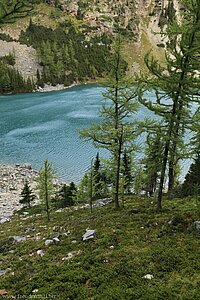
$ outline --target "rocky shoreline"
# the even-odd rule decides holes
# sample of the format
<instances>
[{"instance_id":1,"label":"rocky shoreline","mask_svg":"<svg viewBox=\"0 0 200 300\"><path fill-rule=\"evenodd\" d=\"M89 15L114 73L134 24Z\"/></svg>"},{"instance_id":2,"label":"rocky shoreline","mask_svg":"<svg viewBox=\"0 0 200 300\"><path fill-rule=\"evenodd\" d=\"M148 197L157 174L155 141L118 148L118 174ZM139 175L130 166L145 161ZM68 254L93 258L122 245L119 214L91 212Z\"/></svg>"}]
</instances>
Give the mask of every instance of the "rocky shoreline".
<instances>
[{"instance_id":1,"label":"rocky shoreline","mask_svg":"<svg viewBox=\"0 0 200 300\"><path fill-rule=\"evenodd\" d=\"M59 91L71 88L78 85L79 84L73 84L69 86L65 86L64 84L58 84L55 86L47 84L45 84L43 88L41 87L40 87L35 91L38 92L48 92L55 91Z\"/></svg>"},{"instance_id":2,"label":"rocky shoreline","mask_svg":"<svg viewBox=\"0 0 200 300\"><path fill-rule=\"evenodd\" d=\"M24 185L26 179L35 193L36 183L35 179L38 174L38 171L34 170L30 164L25 164L19 165L21 164L9 165L1 164L0 167L0 224L4 222L5 220L10 218L15 210L19 210L22 206L19 204L20 194Z\"/></svg>"}]
</instances>

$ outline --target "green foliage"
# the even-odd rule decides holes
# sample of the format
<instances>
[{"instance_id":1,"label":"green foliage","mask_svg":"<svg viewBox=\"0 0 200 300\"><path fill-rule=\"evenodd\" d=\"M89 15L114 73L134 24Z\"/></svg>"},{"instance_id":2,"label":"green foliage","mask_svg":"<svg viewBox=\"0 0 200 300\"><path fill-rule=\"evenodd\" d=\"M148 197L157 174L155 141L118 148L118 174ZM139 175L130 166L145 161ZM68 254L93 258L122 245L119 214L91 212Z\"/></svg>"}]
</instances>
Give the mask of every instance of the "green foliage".
<instances>
[{"instance_id":1,"label":"green foliage","mask_svg":"<svg viewBox=\"0 0 200 300\"><path fill-rule=\"evenodd\" d=\"M39 192L39 196L40 198L43 202L45 206L45 209L47 213L47 218L49 222L50 218L50 204L52 196L54 191L54 187L53 182L55 174L55 171L50 163L46 160L44 163L44 164L43 168L40 169L39 174L37 178L37 188Z\"/></svg>"},{"instance_id":2,"label":"green foliage","mask_svg":"<svg viewBox=\"0 0 200 300\"><path fill-rule=\"evenodd\" d=\"M0 33L0 40L7 41L8 42L12 42L13 40L13 38L9 36L9 35L4 33Z\"/></svg>"},{"instance_id":3,"label":"green foliage","mask_svg":"<svg viewBox=\"0 0 200 300\"><path fill-rule=\"evenodd\" d=\"M66 21L54 30L43 26L34 24L31 19L28 27L25 32L22 32L20 38L20 42L28 45L32 45L37 51L38 57L43 68L43 72L41 78L44 83L50 82L54 85L61 83L68 85L76 81L81 81L87 79L95 79L104 76L110 69L110 64L109 59L111 55L110 46L111 43L110 38L105 35L90 37L89 42L82 31L77 31L73 24Z\"/></svg>"},{"instance_id":4,"label":"green foliage","mask_svg":"<svg viewBox=\"0 0 200 300\"><path fill-rule=\"evenodd\" d=\"M9 54L4 56L0 58L0 60L6 64L13 66L15 65L15 55L13 53L9 53Z\"/></svg>"},{"instance_id":5,"label":"green foliage","mask_svg":"<svg viewBox=\"0 0 200 300\"><path fill-rule=\"evenodd\" d=\"M81 131L81 135L83 138L92 140L97 147L101 147L107 149L110 153L112 157L112 166L113 186L114 196L113 196L116 208L119 208L119 187L121 168L121 156L125 149L130 147L133 145L133 141L137 134L134 131L134 122L130 120L133 113L138 109L138 104L136 100L135 101L136 95L135 89L125 77L126 64L123 59L121 53L121 48L122 42L121 37L117 37L114 46L114 50L113 57L111 61L111 67L108 79L107 80L106 92L102 94L106 101L102 106L101 113L102 119L101 123Z\"/></svg>"},{"instance_id":6,"label":"green foliage","mask_svg":"<svg viewBox=\"0 0 200 300\"><path fill-rule=\"evenodd\" d=\"M1 0L0 5L0 26L5 23L13 23L17 18L21 18L31 14L34 8L34 3L38 2L34 0L29 1L27 0L11 0L9 1L5 0Z\"/></svg>"},{"instance_id":7,"label":"green foliage","mask_svg":"<svg viewBox=\"0 0 200 300\"><path fill-rule=\"evenodd\" d=\"M146 175L142 164L138 164L140 165L135 166L133 175L134 179L133 184L134 193L137 195L141 194L145 189L145 185Z\"/></svg>"},{"instance_id":8,"label":"green foliage","mask_svg":"<svg viewBox=\"0 0 200 300\"><path fill-rule=\"evenodd\" d=\"M188 196L192 196L194 195L198 197L199 195L200 197L200 175L199 177L200 171L200 156L198 156L191 165L189 170L185 177L184 183L182 185L182 196L184 197Z\"/></svg>"},{"instance_id":9,"label":"green foliage","mask_svg":"<svg viewBox=\"0 0 200 300\"><path fill-rule=\"evenodd\" d=\"M160 210L162 206L162 195L167 168L169 164L169 178L168 191L171 195L175 182L176 168L178 160L181 156L180 153L183 146L183 138L185 134L187 126L192 121L193 113L190 106L192 102L199 102L198 93L199 95L199 77L197 74L200 65L199 58L199 39L200 29L199 31L200 4L199 0L190 1L184 2L184 12L182 24L180 25L175 22L170 26L165 34L169 40L165 53L166 57L166 65L159 63L149 52L145 58L145 62L150 73L149 78L142 78L142 83L141 88L142 92L147 91L154 91L155 95L154 99L149 100L142 97L141 102L149 109L162 118L162 127L165 128L164 135L165 143L163 151L161 172L157 203L157 209Z\"/></svg>"},{"instance_id":10,"label":"green foliage","mask_svg":"<svg viewBox=\"0 0 200 300\"><path fill-rule=\"evenodd\" d=\"M29 207L30 209L31 205L31 202L35 199L35 195L33 194L31 189L27 181L26 181L22 190L21 195L21 200L20 198L19 203Z\"/></svg>"},{"instance_id":11,"label":"green foliage","mask_svg":"<svg viewBox=\"0 0 200 300\"><path fill-rule=\"evenodd\" d=\"M8 66L4 61L0 61L0 93L2 94L11 93L15 93L32 92L34 88L35 90L35 85L33 81L29 78L27 80L23 78L21 74L16 70ZM8 56L5 58L4 56L4 60L8 61L13 64L13 58L12 56Z\"/></svg>"},{"instance_id":12,"label":"green foliage","mask_svg":"<svg viewBox=\"0 0 200 300\"><path fill-rule=\"evenodd\" d=\"M52 212L50 221L47 225L45 214L37 216L29 210L29 217L25 218L15 215L10 222L3 224L0 235L1 269L7 270L6 274L1 276L1 288L8 290L8 296L36 298L42 299L47 295L60 300L73 299L121 299L162 300L171 299L198 300L200 289L199 284L200 256L199 241L199 234L192 226L194 220L198 220L198 215L196 210L195 199L183 199L171 201L166 199L166 209L160 214L155 213L150 202L141 197L131 196L125 197L126 203L124 210L116 211L109 205L99 209L94 209L92 219L87 210L80 209L76 210L64 210L60 212ZM56 225L62 227L62 235L59 245L44 246L44 240L54 234L52 227ZM96 229L96 237L85 243L80 239L87 227ZM12 236L24 234L27 229L29 229L27 240L20 243L14 243ZM69 252L75 255L70 259L62 260ZM44 257L36 254L38 249L44 250ZM154 278L150 280L143 278L147 274L152 274ZM138 214L131 213L134 206L139 209ZM40 239L34 239L40 235ZM76 243L71 242L76 239Z\"/></svg>"},{"instance_id":13,"label":"green foliage","mask_svg":"<svg viewBox=\"0 0 200 300\"><path fill-rule=\"evenodd\" d=\"M73 206L75 202L74 201L75 195L77 190L75 185L72 181L70 184L70 185L63 184L59 191L56 194L53 200L53 202L56 208L61 208Z\"/></svg>"},{"instance_id":14,"label":"green foliage","mask_svg":"<svg viewBox=\"0 0 200 300\"><path fill-rule=\"evenodd\" d=\"M170 25L168 24L173 23L176 18L176 10L175 10L173 1L170 0L166 8L164 9L162 9L160 16L158 25L162 28L165 26L163 25Z\"/></svg>"},{"instance_id":15,"label":"green foliage","mask_svg":"<svg viewBox=\"0 0 200 300\"><path fill-rule=\"evenodd\" d=\"M76 195L76 199L81 203L87 203L92 200L101 199L110 196L110 188L109 188L111 181L109 178L110 177L105 167L108 164L102 164L102 163L99 157L99 153L97 153L95 160L91 167L90 171L86 172L81 181L78 187L78 189Z\"/></svg>"},{"instance_id":16,"label":"green foliage","mask_svg":"<svg viewBox=\"0 0 200 300\"><path fill-rule=\"evenodd\" d=\"M124 179L124 192L129 194L131 191L133 181L132 168L132 161L130 153L129 154L125 148L125 150L122 159L122 175Z\"/></svg>"},{"instance_id":17,"label":"green foliage","mask_svg":"<svg viewBox=\"0 0 200 300\"><path fill-rule=\"evenodd\" d=\"M76 197L78 203L87 203L89 201L90 197L90 179L89 175L91 174L86 173L83 177L79 185L77 190Z\"/></svg>"},{"instance_id":18,"label":"green foliage","mask_svg":"<svg viewBox=\"0 0 200 300\"><path fill-rule=\"evenodd\" d=\"M93 175L92 181L93 185L93 189L92 194L93 200L97 199L101 199L108 196L109 194L108 179L107 181L108 175L108 173L107 175L103 165L102 164L99 157L99 153L97 153L96 158L93 165L93 171L92 175Z\"/></svg>"},{"instance_id":19,"label":"green foliage","mask_svg":"<svg viewBox=\"0 0 200 300\"><path fill-rule=\"evenodd\" d=\"M157 131L153 132L149 132L147 136L146 143L145 156L143 160L145 176L144 183L144 190L148 193L150 197L153 196L154 193L157 187L158 179L161 171L161 167L163 152L163 148L164 144L163 139L163 131L161 131L161 127L158 127Z\"/></svg>"}]
</instances>

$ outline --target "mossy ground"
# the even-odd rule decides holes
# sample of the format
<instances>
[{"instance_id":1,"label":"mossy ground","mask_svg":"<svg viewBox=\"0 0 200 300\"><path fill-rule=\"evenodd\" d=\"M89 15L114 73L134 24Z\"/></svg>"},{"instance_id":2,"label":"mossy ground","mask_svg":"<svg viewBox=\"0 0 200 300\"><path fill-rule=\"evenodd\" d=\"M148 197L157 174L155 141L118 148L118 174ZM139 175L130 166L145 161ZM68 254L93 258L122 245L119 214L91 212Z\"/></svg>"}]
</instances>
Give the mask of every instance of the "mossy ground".
<instances>
[{"instance_id":1,"label":"mossy ground","mask_svg":"<svg viewBox=\"0 0 200 300\"><path fill-rule=\"evenodd\" d=\"M125 300L129 299L156 300L176 299L187 300L199 299L200 291L200 261L199 232L194 229L193 222L200 219L199 211L194 199L170 200L165 199L165 207L161 213L156 213L154 209L155 205L149 199L133 196L126 198L125 209L115 210L112 203L104 207L94 209L92 216L89 209L66 209L61 212L52 212L51 221L47 223L45 212L40 215L30 214L29 217L16 215L10 222L1 225L1 269L8 271L1 278L0 289L5 289L9 295L20 297L43 299L44 297L62 300L71 299L120 299ZM54 233L53 226L62 226L62 236L60 244L56 245L45 246L44 241ZM83 242L82 237L86 228L96 229L96 238ZM10 237L15 235L27 235L26 241L19 243L14 243ZM43 257L37 255L37 249L42 249L45 253ZM70 259L63 260L69 252L75 255ZM152 274L153 278L149 280L142 277L148 274ZM176 220L169 225L169 220ZM40 240L36 240L36 236L40 236Z\"/></svg>"}]
</instances>

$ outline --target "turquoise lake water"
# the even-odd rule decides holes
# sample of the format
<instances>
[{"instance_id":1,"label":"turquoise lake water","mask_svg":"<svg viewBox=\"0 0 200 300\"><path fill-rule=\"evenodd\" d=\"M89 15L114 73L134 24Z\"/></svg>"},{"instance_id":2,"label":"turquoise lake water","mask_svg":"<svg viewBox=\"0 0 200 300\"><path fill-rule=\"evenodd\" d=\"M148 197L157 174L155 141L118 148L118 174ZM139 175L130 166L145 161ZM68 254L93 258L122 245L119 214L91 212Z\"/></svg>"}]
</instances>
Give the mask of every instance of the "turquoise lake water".
<instances>
[{"instance_id":1,"label":"turquoise lake water","mask_svg":"<svg viewBox=\"0 0 200 300\"><path fill-rule=\"evenodd\" d=\"M79 130L95 122L99 122L98 112L101 107L102 99L102 88L95 86L81 86L57 92L37 93L4 96L0 96L0 159L0 163L31 163L34 168L40 168L44 160L48 159L56 169L58 177L67 181L79 181L83 174L88 168L90 164L90 160L96 155L97 151L91 143L82 141L79 136Z\"/></svg>"},{"instance_id":2,"label":"turquoise lake water","mask_svg":"<svg viewBox=\"0 0 200 300\"><path fill-rule=\"evenodd\" d=\"M53 165L57 171L57 175L61 180L78 182L81 178L86 170L89 170L91 159L95 157L98 150L93 146L91 142L85 142L79 138L79 130L92 124L100 121L99 112L103 99L102 94L103 88L95 85L85 85L57 92L37 93L4 96L0 96L0 163L6 163L10 164L17 163L31 163L33 167L38 169L42 167L44 160L48 159ZM137 114L137 118L141 119L150 114L148 110L142 107ZM107 152L101 149L100 154L103 156L108 156Z\"/></svg>"}]
</instances>

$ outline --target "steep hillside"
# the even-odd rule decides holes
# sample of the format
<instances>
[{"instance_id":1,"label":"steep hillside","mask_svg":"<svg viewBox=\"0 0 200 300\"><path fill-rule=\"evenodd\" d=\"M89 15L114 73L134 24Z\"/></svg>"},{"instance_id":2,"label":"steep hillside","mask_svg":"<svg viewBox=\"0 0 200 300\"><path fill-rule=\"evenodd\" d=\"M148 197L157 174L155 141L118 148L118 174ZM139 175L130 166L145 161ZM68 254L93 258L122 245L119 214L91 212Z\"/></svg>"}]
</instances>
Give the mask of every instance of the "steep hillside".
<instances>
[{"instance_id":1,"label":"steep hillside","mask_svg":"<svg viewBox=\"0 0 200 300\"><path fill-rule=\"evenodd\" d=\"M96 51L98 54L102 43L101 38L103 35L112 38L115 33L120 29L125 38L124 53L124 57L128 64L128 68L130 75L144 68L143 57L150 48L159 59L163 60L163 52L162 48L164 42L161 35L157 34L175 17L179 18L179 5L177 0L135 0L120 1L112 0L91 0L93 1L77 0L47 0L42 2L47 2L36 5L34 12L31 16L32 23L36 26L41 26L55 30L61 27L67 32L71 26L76 33L80 32L83 36L78 38L83 45L92 38L97 37L96 44L100 46ZM0 57L8 54L12 51L15 55L15 68L19 70L25 78L30 76L36 81L37 69L41 74L44 69L45 62L41 60L41 55L37 56L39 46L29 42L29 37L30 31L26 31L30 24L30 16L18 19L14 23L10 23L3 26L0 31L1 35L0 38L5 40L1 42L0 53ZM89 80L93 80L105 75L106 70L99 70L97 65L90 61L85 52L81 50L86 59L82 66L77 64L77 68L86 69L80 74L73 75L73 71L69 66L65 66L59 80L51 79L48 74L46 80L54 84L65 83L68 85L74 81ZM55 70L45 70L46 73L55 73ZM26 38L21 39L23 32L25 32ZM71 77L65 80L66 75ZM59 65L63 64L63 60L61 60ZM54 57L54 62L59 59ZM75 56L75 63L78 59ZM56 49L51 49L52 53ZM41 43L47 41L41 40ZM108 54L105 51L104 56ZM34 28L36 32L38 28ZM70 60L74 59L70 56Z\"/></svg>"}]
</instances>

